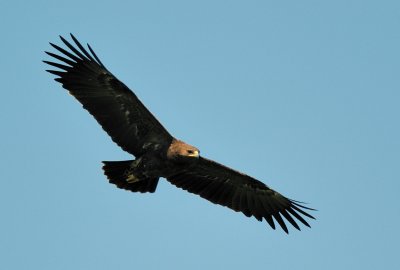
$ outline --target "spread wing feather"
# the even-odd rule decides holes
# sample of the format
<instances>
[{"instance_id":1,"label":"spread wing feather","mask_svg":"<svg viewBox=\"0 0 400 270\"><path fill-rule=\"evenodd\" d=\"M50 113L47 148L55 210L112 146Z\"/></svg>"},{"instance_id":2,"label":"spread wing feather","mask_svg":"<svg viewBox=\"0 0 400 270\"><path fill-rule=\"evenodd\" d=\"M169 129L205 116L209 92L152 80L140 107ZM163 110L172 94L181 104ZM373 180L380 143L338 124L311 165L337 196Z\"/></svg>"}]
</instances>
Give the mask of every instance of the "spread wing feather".
<instances>
[{"instance_id":1,"label":"spread wing feather","mask_svg":"<svg viewBox=\"0 0 400 270\"><path fill-rule=\"evenodd\" d=\"M46 70L57 76L56 81L62 83L63 87L68 90L99 123L103 128L122 149L136 156L143 154L147 146L153 143L167 145L171 142L172 137L168 132L142 103L132 91L107 70L89 45L88 46L90 53L83 47L75 37L71 34L71 36L76 46L74 46L64 38L60 37L62 41L70 51L51 43L51 46L57 50L59 54L47 52L45 53L62 63L47 61L44 62L61 70Z\"/></svg>"},{"instance_id":2,"label":"spread wing feather","mask_svg":"<svg viewBox=\"0 0 400 270\"><path fill-rule=\"evenodd\" d=\"M260 221L264 218L271 227L275 229L275 220L287 234L288 230L285 220L300 231L300 227L295 220L299 221L306 226L311 227L303 217L314 219L306 210L314 210L303 205L299 202L289 199L277 192L273 190L263 183L247 175L241 173L211 160L201 157L197 163L186 171L171 176L167 178L174 185L197 195L214 203L228 207L249 217L253 216Z\"/></svg>"}]
</instances>

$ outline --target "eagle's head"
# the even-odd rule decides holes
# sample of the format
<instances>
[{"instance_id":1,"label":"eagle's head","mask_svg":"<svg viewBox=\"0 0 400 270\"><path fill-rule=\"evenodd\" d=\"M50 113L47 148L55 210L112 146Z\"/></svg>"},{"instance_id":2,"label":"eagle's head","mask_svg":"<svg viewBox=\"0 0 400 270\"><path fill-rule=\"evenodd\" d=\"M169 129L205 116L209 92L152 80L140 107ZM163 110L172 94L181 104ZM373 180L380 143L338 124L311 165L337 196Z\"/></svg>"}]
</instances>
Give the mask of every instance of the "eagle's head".
<instances>
[{"instance_id":1,"label":"eagle's head","mask_svg":"<svg viewBox=\"0 0 400 270\"><path fill-rule=\"evenodd\" d=\"M185 143L185 142L178 140L173 140L169 147L167 151L167 158L170 159L181 162L189 162L195 160L197 160L200 156L200 150L195 147Z\"/></svg>"}]
</instances>

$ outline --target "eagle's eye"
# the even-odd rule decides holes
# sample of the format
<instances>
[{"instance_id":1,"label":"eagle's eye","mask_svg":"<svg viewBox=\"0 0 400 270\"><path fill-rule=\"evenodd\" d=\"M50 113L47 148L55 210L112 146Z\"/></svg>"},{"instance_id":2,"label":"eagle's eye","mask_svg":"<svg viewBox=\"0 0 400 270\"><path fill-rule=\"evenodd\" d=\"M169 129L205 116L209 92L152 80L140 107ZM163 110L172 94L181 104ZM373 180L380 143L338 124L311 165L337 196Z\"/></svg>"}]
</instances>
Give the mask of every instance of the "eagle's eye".
<instances>
[{"instance_id":1,"label":"eagle's eye","mask_svg":"<svg viewBox=\"0 0 400 270\"><path fill-rule=\"evenodd\" d=\"M190 154L194 154L194 151L192 150L188 150L186 151Z\"/></svg>"}]
</instances>

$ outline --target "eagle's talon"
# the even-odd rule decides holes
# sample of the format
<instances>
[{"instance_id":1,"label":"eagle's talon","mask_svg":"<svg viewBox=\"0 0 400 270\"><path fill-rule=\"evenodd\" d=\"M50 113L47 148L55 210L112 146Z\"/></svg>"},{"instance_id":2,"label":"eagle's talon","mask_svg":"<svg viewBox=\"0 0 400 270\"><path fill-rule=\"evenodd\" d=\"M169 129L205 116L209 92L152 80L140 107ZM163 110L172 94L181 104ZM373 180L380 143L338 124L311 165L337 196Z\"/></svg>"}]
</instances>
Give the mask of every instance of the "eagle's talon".
<instances>
[{"instance_id":1,"label":"eagle's talon","mask_svg":"<svg viewBox=\"0 0 400 270\"><path fill-rule=\"evenodd\" d=\"M134 183L140 181L140 179L134 175L133 174L129 174L131 175L128 175L126 181L131 184L132 183Z\"/></svg>"}]
</instances>

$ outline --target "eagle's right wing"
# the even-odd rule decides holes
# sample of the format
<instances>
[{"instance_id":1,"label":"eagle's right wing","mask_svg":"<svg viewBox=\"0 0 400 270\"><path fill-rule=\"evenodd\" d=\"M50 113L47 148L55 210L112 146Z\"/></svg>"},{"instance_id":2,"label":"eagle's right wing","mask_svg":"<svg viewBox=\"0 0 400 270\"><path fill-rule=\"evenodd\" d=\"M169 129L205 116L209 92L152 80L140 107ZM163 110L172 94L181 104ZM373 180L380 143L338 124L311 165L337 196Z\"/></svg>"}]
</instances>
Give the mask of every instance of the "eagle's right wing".
<instances>
[{"instance_id":1,"label":"eagle's right wing","mask_svg":"<svg viewBox=\"0 0 400 270\"><path fill-rule=\"evenodd\" d=\"M72 45L62 37L60 37L63 42L70 50L70 52L56 45L49 43L62 54L56 54L49 52L45 52L63 64L47 61L44 62L63 71L51 70L47 71L58 76L55 80L61 83L63 87L81 103L85 109L89 111L95 118L103 128L122 149L136 156L143 154L146 150L147 146L153 143L157 144L168 145L172 141L172 137L168 132L142 103L131 90L106 69L89 45L88 46L90 53L81 45L75 37L71 33L71 36L76 46Z\"/></svg>"},{"instance_id":2,"label":"eagle's right wing","mask_svg":"<svg viewBox=\"0 0 400 270\"><path fill-rule=\"evenodd\" d=\"M302 217L315 218L304 210L314 210L306 207L299 202L286 198L263 183L247 175L241 173L216 162L211 160L200 157L198 162L183 172L180 172L167 178L169 182L183 189L200 196L214 203L222 205L243 213L249 217L253 216L260 221L264 218L274 230L275 228L274 218L287 234L288 230L284 220L285 219L291 223L296 229L301 230L295 220L296 219L305 225L310 227L306 220Z\"/></svg>"}]
</instances>

